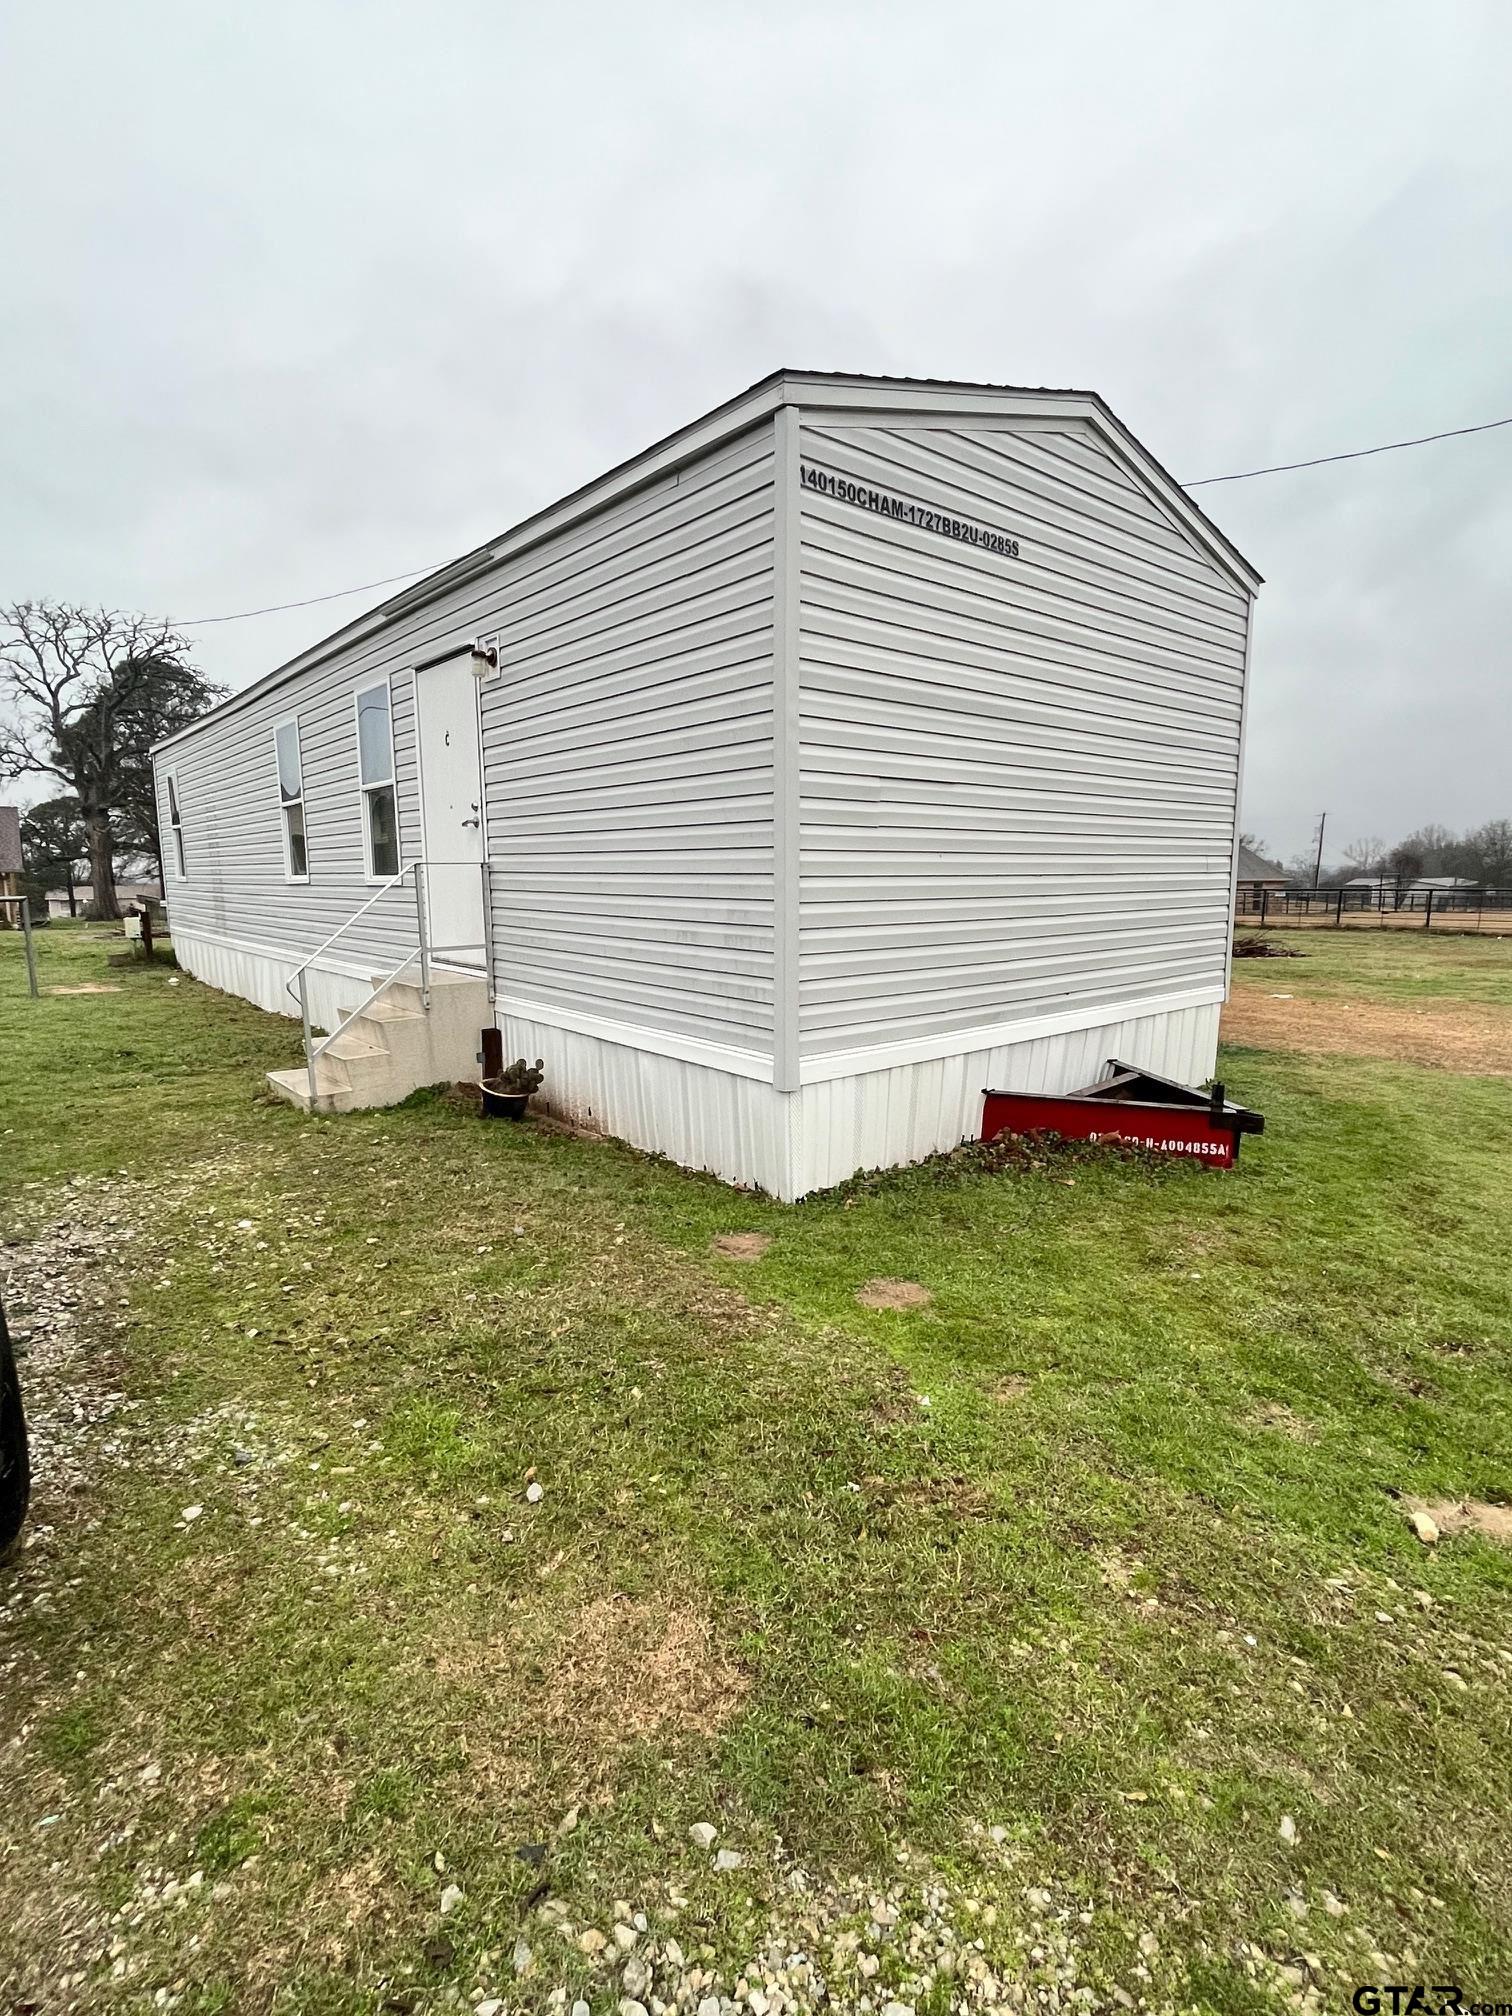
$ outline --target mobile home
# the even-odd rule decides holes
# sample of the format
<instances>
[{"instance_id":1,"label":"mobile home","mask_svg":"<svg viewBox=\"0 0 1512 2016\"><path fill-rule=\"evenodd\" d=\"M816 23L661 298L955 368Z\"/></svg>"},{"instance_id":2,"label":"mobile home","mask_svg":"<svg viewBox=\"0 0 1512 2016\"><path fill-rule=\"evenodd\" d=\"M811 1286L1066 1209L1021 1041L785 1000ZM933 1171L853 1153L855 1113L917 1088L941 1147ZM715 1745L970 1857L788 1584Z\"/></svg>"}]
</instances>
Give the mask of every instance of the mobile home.
<instances>
[{"instance_id":1,"label":"mobile home","mask_svg":"<svg viewBox=\"0 0 1512 2016\"><path fill-rule=\"evenodd\" d=\"M955 1144L978 1130L982 1087L1069 1090L1114 1056L1195 1083L1211 1073L1228 969L1254 570L1094 393L782 371L358 619L232 698L156 750L171 930L181 964L201 979L308 1022L306 1067L274 1078L294 1102L329 1109L393 1101L425 1081L474 1075L480 1028L497 1023L507 1052L546 1060L545 1102L587 1125L785 1199Z\"/></svg>"}]
</instances>

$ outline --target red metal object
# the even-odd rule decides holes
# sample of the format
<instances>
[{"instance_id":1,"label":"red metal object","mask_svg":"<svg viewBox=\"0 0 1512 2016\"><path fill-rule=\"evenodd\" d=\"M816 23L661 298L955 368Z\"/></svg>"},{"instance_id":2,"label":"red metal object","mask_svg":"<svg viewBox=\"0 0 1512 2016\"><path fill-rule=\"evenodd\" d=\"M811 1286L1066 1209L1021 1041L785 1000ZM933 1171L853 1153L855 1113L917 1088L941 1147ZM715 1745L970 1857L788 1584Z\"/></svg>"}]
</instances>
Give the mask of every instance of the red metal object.
<instances>
[{"instance_id":1,"label":"red metal object","mask_svg":"<svg viewBox=\"0 0 1512 2016\"><path fill-rule=\"evenodd\" d=\"M1206 1093L1111 1059L1107 1076L1091 1086L1063 1095L985 1091L981 1139L988 1142L1004 1130L1015 1133L1052 1132L1065 1138L1092 1141L1124 1141L1163 1153L1199 1160L1208 1167L1228 1168L1236 1161L1243 1134L1263 1132L1263 1116L1226 1100L1221 1082Z\"/></svg>"}]
</instances>

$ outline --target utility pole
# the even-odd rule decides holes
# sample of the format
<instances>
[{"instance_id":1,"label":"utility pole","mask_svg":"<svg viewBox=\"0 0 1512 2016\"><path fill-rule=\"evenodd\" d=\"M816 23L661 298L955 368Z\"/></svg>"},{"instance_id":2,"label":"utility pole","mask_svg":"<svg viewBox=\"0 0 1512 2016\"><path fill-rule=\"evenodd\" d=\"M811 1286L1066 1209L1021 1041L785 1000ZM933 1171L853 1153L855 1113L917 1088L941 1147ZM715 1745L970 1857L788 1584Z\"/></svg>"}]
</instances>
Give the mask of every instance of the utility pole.
<instances>
[{"instance_id":1,"label":"utility pole","mask_svg":"<svg viewBox=\"0 0 1512 2016\"><path fill-rule=\"evenodd\" d=\"M1317 826L1317 838L1313 885L1313 893L1317 893L1320 881L1324 836L1327 815L1326 811L1319 815Z\"/></svg>"}]
</instances>

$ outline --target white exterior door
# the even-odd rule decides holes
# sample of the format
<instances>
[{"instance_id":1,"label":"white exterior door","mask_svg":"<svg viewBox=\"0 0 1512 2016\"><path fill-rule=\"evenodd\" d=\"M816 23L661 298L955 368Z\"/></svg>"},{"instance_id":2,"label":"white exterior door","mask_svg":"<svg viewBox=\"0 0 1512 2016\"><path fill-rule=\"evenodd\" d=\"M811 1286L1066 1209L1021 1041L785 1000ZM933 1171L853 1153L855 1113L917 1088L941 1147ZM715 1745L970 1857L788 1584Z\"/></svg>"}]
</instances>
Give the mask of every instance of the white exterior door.
<instances>
[{"instance_id":1,"label":"white exterior door","mask_svg":"<svg viewBox=\"0 0 1512 2016\"><path fill-rule=\"evenodd\" d=\"M428 927L433 951L450 962L479 966L484 963L482 863L484 848L477 686L467 654L416 673L416 692Z\"/></svg>"}]
</instances>

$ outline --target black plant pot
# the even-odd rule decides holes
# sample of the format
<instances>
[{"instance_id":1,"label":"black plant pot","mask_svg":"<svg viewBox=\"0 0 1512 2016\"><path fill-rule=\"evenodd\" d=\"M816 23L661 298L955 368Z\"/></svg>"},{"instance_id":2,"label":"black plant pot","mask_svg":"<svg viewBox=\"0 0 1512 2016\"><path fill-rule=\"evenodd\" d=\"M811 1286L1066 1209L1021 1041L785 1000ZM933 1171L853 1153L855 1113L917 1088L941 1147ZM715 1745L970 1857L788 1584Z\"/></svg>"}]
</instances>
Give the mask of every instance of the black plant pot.
<instances>
[{"instance_id":1,"label":"black plant pot","mask_svg":"<svg viewBox=\"0 0 1512 2016\"><path fill-rule=\"evenodd\" d=\"M526 1116L530 1094L523 1092L510 1092L497 1090L480 1081L479 1087L482 1101L482 1113L484 1117L500 1117L516 1121L522 1120Z\"/></svg>"}]
</instances>

